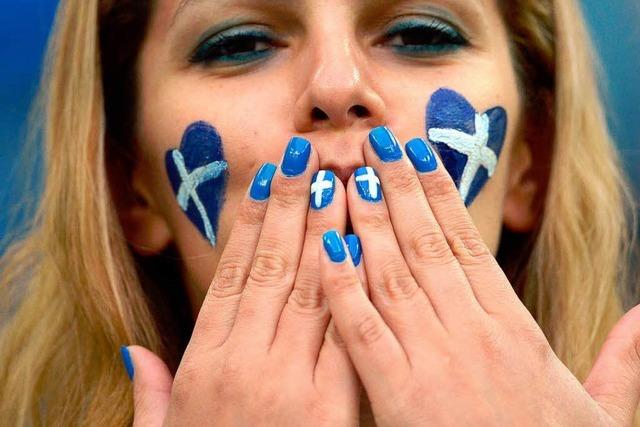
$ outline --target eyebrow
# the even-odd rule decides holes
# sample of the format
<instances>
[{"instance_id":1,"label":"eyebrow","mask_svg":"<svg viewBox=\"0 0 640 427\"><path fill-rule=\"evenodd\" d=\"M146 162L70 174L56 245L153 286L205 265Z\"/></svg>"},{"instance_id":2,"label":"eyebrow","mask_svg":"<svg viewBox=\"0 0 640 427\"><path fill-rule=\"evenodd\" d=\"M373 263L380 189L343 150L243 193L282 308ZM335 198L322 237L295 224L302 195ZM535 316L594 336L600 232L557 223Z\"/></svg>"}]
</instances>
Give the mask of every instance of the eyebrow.
<instances>
[{"instance_id":1,"label":"eyebrow","mask_svg":"<svg viewBox=\"0 0 640 427\"><path fill-rule=\"evenodd\" d=\"M215 3L219 6L223 7L227 4L232 3L239 3L243 4L262 3L289 5L291 4L291 0L246 0L240 2L236 0L181 0L172 19L171 26L175 22L179 15L183 13L185 9L200 3L207 2Z\"/></svg>"},{"instance_id":2,"label":"eyebrow","mask_svg":"<svg viewBox=\"0 0 640 427\"><path fill-rule=\"evenodd\" d=\"M171 21L170 27L172 27L179 16L188 8L204 2L214 2L219 6L224 7L224 6L232 3L249 4L260 4L269 3L270 7L279 4L287 6L291 6L291 0L241 0L243 1L235 0L181 0ZM379 7L385 4L393 4L395 0L367 0L371 3ZM480 7L482 3L482 0L472 0L476 7Z\"/></svg>"}]
</instances>

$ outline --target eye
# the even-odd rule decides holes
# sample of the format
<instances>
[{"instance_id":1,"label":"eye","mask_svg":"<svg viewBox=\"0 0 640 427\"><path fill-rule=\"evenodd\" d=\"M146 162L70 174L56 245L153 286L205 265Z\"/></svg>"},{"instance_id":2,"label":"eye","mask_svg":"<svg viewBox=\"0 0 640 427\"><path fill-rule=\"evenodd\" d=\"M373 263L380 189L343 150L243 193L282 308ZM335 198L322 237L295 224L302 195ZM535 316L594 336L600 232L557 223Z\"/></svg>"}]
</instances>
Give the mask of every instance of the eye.
<instances>
[{"instance_id":1,"label":"eye","mask_svg":"<svg viewBox=\"0 0 640 427\"><path fill-rule=\"evenodd\" d=\"M451 53L469 45L468 40L454 26L440 19L432 18L427 20L421 19L406 20L395 24L387 33L385 37L386 43L399 53L411 56L426 56L440 54Z\"/></svg>"},{"instance_id":2,"label":"eye","mask_svg":"<svg viewBox=\"0 0 640 427\"><path fill-rule=\"evenodd\" d=\"M244 63L254 61L265 57L271 54L275 45L275 41L266 31L252 27L237 27L215 34L200 43L193 53L190 58L190 62L195 63L201 63L207 65L214 63Z\"/></svg>"}]
</instances>

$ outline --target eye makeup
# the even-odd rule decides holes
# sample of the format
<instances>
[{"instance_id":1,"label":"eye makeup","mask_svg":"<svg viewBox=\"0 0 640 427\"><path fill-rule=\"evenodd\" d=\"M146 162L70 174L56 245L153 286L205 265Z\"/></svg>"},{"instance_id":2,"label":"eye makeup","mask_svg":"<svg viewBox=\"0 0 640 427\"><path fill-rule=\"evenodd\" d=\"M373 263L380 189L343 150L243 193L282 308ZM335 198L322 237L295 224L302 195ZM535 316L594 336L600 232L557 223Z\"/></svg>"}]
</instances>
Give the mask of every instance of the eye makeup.
<instances>
[{"instance_id":1,"label":"eye makeup","mask_svg":"<svg viewBox=\"0 0 640 427\"><path fill-rule=\"evenodd\" d=\"M397 53L409 56L424 56L455 52L469 44L463 33L453 25L440 18L432 17L414 17L407 19L403 19L396 22L387 30L385 37L386 44L392 48Z\"/></svg>"},{"instance_id":2,"label":"eye makeup","mask_svg":"<svg viewBox=\"0 0 640 427\"><path fill-rule=\"evenodd\" d=\"M210 35L203 36L202 40L191 55L189 59L190 63L208 65L214 63L232 64L236 63L240 64L255 61L270 56L273 52L278 43L272 33L263 26L259 25L240 25L235 27L229 28Z\"/></svg>"}]
</instances>

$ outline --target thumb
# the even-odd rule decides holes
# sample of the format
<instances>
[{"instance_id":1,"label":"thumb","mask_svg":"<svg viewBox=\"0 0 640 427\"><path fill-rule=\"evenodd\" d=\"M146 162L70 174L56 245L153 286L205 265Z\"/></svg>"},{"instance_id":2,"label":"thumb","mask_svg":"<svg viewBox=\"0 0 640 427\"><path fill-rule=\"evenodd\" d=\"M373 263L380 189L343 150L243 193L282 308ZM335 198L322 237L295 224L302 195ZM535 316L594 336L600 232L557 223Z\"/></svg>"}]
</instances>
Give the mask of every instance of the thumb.
<instances>
[{"instance_id":1,"label":"thumb","mask_svg":"<svg viewBox=\"0 0 640 427\"><path fill-rule=\"evenodd\" d=\"M120 351L126 371L133 382L134 394L134 426L161 426L166 416L169 403L173 378L166 365L159 357L150 351L140 346L123 346Z\"/></svg>"},{"instance_id":2,"label":"thumb","mask_svg":"<svg viewBox=\"0 0 640 427\"><path fill-rule=\"evenodd\" d=\"M618 425L632 425L640 397L640 304L625 314L609 334L584 385L587 391Z\"/></svg>"}]
</instances>

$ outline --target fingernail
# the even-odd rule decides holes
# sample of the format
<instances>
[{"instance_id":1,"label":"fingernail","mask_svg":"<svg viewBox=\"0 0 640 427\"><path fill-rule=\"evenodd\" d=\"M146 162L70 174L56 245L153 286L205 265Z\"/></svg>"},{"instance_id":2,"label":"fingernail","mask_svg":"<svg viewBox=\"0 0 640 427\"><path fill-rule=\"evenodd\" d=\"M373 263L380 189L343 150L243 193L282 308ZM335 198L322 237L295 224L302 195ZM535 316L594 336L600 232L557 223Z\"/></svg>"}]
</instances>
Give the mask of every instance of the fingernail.
<instances>
[{"instance_id":1,"label":"fingernail","mask_svg":"<svg viewBox=\"0 0 640 427\"><path fill-rule=\"evenodd\" d=\"M282 162L281 169L284 175L288 177L293 177L302 174L306 169L308 164L311 151L311 145L306 139L298 137L293 137L290 141L285 151L285 154Z\"/></svg>"},{"instance_id":2,"label":"fingernail","mask_svg":"<svg viewBox=\"0 0 640 427\"><path fill-rule=\"evenodd\" d=\"M252 183L250 191L250 197L257 201L263 201L269 198L272 180L277 169L276 165L269 163L264 163L256 174Z\"/></svg>"},{"instance_id":3,"label":"fingernail","mask_svg":"<svg viewBox=\"0 0 640 427\"><path fill-rule=\"evenodd\" d=\"M313 209L318 210L325 208L332 203L335 191L335 174L331 171L321 170L315 174L312 180L310 204Z\"/></svg>"},{"instance_id":4,"label":"fingernail","mask_svg":"<svg viewBox=\"0 0 640 427\"><path fill-rule=\"evenodd\" d=\"M437 159L431 147L421 138L414 138L405 145L405 148L407 155L417 171L421 173L433 172L437 167Z\"/></svg>"},{"instance_id":5,"label":"fingernail","mask_svg":"<svg viewBox=\"0 0 640 427\"><path fill-rule=\"evenodd\" d=\"M331 260L336 263L340 263L345 261L347 255L344 247L342 239L339 233L335 230L330 230L323 235L323 245L326 252Z\"/></svg>"},{"instance_id":6,"label":"fingernail","mask_svg":"<svg viewBox=\"0 0 640 427\"><path fill-rule=\"evenodd\" d=\"M358 192L362 199L371 202L378 202L382 200L382 191L379 177L378 176L373 168L366 166L368 167L361 167L355 171L355 179Z\"/></svg>"},{"instance_id":7,"label":"fingernail","mask_svg":"<svg viewBox=\"0 0 640 427\"><path fill-rule=\"evenodd\" d=\"M343 237L346 243L350 253L353 262L356 267L360 264L362 256L361 243L359 237L354 234L350 234Z\"/></svg>"},{"instance_id":8,"label":"fingernail","mask_svg":"<svg viewBox=\"0 0 640 427\"><path fill-rule=\"evenodd\" d=\"M120 353L125 369L130 380L133 380L134 374L134 367L132 359L129 350L126 346L121 346L120 349Z\"/></svg>"},{"instance_id":9,"label":"fingernail","mask_svg":"<svg viewBox=\"0 0 640 427\"><path fill-rule=\"evenodd\" d=\"M380 126L370 131L369 136L369 141L380 159L384 162L391 162L399 160L402 158L402 150L396 138L390 130L385 126Z\"/></svg>"}]
</instances>

